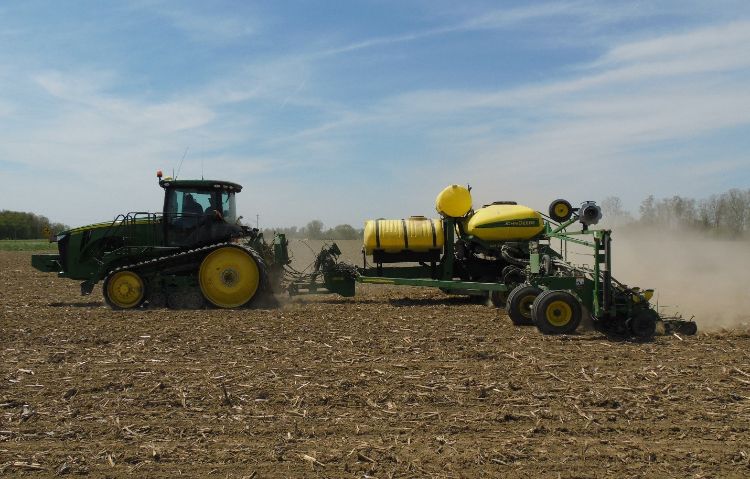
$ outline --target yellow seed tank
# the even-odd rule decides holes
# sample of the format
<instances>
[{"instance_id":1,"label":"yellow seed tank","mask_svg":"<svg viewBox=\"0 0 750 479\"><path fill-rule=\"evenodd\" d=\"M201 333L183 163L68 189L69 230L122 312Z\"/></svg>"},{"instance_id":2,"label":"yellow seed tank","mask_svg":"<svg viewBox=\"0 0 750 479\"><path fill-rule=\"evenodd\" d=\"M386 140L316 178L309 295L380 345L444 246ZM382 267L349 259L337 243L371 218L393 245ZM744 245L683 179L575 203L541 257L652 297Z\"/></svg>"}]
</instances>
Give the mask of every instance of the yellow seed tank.
<instances>
[{"instance_id":1,"label":"yellow seed tank","mask_svg":"<svg viewBox=\"0 0 750 479\"><path fill-rule=\"evenodd\" d=\"M397 253L405 251L418 252L427 252L431 250L442 250L444 242L443 225L441 219L431 219L421 216L413 216L407 219L379 219L366 221L364 231L364 247L366 255L372 255L374 250L381 250L387 253Z\"/></svg>"},{"instance_id":2,"label":"yellow seed tank","mask_svg":"<svg viewBox=\"0 0 750 479\"><path fill-rule=\"evenodd\" d=\"M485 241L513 241L528 240L539 234L544 228L544 222L540 213L526 206L514 204L493 204L481 208L463 222L463 230L468 234Z\"/></svg>"},{"instance_id":3,"label":"yellow seed tank","mask_svg":"<svg viewBox=\"0 0 750 479\"><path fill-rule=\"evenodd\" d=\"M472 205L472 198L469 189L459 185L453 184L443 189L436 198L436 211L444 217L454 217L456 218L463 217L471 211Z\"/></svg>"}]
</instances>

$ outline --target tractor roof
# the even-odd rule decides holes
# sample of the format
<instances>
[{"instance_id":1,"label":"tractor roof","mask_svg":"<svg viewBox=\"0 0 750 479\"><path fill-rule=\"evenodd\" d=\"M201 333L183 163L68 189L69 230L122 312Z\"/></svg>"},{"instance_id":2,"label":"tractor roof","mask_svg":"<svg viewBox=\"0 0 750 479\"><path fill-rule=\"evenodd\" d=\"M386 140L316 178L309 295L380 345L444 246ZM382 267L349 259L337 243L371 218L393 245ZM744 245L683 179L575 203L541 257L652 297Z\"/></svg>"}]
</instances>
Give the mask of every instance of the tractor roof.
<instances>
[{"instance_id":1,"label":"tractor roof","mask_svg":"<svg viewBox=\"0 0 750 479\"><path fill-rule=\"evenodd\" d=\"M220 180L179 180L165 179L159 181L160 186L164 188L184 188L207 189L222 189L236 192L240 192L242 190L242 186L236 183Z\"/></svg>"}]
</instances>

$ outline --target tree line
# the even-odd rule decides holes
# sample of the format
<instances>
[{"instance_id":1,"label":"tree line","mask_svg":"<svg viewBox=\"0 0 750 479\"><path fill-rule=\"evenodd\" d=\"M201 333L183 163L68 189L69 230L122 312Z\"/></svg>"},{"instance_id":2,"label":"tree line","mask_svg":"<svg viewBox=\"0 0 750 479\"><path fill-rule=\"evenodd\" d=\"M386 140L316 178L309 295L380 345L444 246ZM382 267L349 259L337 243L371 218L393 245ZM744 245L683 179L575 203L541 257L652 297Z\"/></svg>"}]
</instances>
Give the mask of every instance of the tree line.
<instances>
[{"instance_id":1,"label":"tree line","mask_svg":"<svg viewBox=\"0 0 750 479\"><path fill-rule=\"evenodd\" d=\"M653 227L670 230L695 230L728 237L737 237L750 236L750 189L743 190L735 188L723 193L700 199L678 196L660 198L650 195L641 202L637 216L624 209L622 202L619 197L611 196L604 199L601 204L605 223L612 226ZM70 228L66 225L52 222L44 216L31 213L2 210L0 214L0 239L34 239L43 238L45 227L56 233ZM326 229L323 222L317 219L309 222L303 227L264 228L263 232L266 237L270 237L274 232L283 233L289 238L323 239L344 240L361 238L363 231L345 223Z\"/></svg>"},{"instance_id":2,"label":"tree line","mask_svg":"<svg viewBox=\"0 0 750 479\"><path fill-rule=\"evenodd\" d=\"M364 230L355 228L348 224L341 224L331 228L326 229L324 223L319 220L312 220L304 226L300 228L296 227L266 228L263 231L265 237L272 237L273 233L284 233L288 239L313 239L320 240L324 239L339 240L346 240L361 239Z\"/></svg>"},{"instance_id":3,"label":"tree line","mask_svg":"<svg viewBox=\"0 0 750 479\"><path fill-rule=\"evenodd\" d=\"M20 212L5 210L0 211L0 239L37 239L45 237L44 230L48 229L55 233L58 233L70 228L62 223L53 223L47 217L26 212Z\"/></svg>"},{"instance_id":4,"label":"tree line","mask_svg":"<svg viewBox=\"0 0 750 479\"><path fill-rule=\"evenodd\" d=\"M700 199L678 196L659 198L650 195L641 202L637 217L624 209L621 200L617 197L606 197L601 204L605 220L608 224L633 226L654 227L670 230L695 230L727 237L740 237L750 235L750 189L743 190L735 188L723 193Z\"/></svg>"},{"instance_id":5,"label":"tree line","mask_svg":"<svg viewBox=\"0 0 750 479\"><path fill-rule=\"evenodd\" d=\"M0 214L0 239L38 239L46 237L44 231L49 228L54 234L71 228L61 223L53 223L47 217L33 213L2 210ZM363 230L355 228L347 224L343 224L327 229L320 220L312 220L305 227L266 228L263 232L267 237L275 232L286 234L288 238L327 239L341 240L361 238Z\"/></svg>"},{"instance_id":6,"label":"tree line","mask_svg":"<svg viewBox=\"0 0 750 479\"><path fill-rule=\"evenodd\" d=\"M700 199L678 196L660 198L650 195L642 201L635 215L624 209L621 199L615 196L606 197L601 203L604 226L649 227L656 227L667 230L687 230L700 231L725 237L750 237L750 189L743 190L735 188L723 193ZM303 227L267 228L263 231L266 238L276 232L285 234L289 238L324 239L360 239L364 230L345 224L326 229L320 220L313 220Z\"/></svg>"}]
</instances>

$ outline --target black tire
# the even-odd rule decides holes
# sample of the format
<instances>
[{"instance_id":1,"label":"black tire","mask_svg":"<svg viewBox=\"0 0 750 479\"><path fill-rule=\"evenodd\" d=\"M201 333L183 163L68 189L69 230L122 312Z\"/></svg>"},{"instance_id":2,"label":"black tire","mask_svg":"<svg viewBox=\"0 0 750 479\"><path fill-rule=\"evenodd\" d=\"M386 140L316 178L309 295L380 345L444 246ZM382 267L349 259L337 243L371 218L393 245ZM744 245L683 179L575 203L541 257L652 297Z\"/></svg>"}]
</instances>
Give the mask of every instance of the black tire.
<instances>
[{"instance_id":1,"label":"black tire","mask_svg":"<svg viewBox=\"0 0 750 479\"><path fill-rule=\"evenodd\" d=\"M538 287L526 284L522 284L513 289L508 296L505 309L513 324L518 325L534 325L532 317L532 306L537 296L541 294L542 290Z\"/></svg>"},{"instance_id":2,"label":"black tire","mask_svg":"<svg viewBox=\"0 0 750 479\"><path fill-rule=\"evenodd\" d=\"M670 334L675 333L686 335L695 335L697 332L697 325L694 321L676 320L665 320L663 321L665 332L666 334Z\"/></svg>"},{"instance_id":3,"label":"black tire","mask_svg":"<svg viewBox=\"0 0 750 479\"><path fill-rule=\"evenodd\" d=\"M558 222L564 222L570 219L573 213L573 209L571 204L567 201L563 199L556 199L550 204L549 209L549 217Z\"/></svg>"},{"instance_id":4,"label":"black tire","mask_svg":"<svg viewBox=\"0 0 750 479\"><path fill-rule=\"evenodd\" d=\"M682 334L689 335L695 335L697 332L697 323L690 321L688 321L681 325L680 324L679 330Z\"/></svg>"},{"instance_id":5,"label":"black tire","mask_svg":"<svg viewBox=\"0 0 750 479\"><path fill-rule=\"evenodd\" d=\"M503 282L507 285L516 285L522 283L526 280L526 276L525 271L515 266L506 266L502 272L502 278Z\"/></svg>"},{"instance_id":6,"label":"black tire","mask_svg":"<svg viewBox=\"0 0 750 479\"><path fill-rule=\"evenodd\" d=\"M508 298L507 292L495 291L490 291L489 298L493 306L497 308L505 308L507 301L507 296Z\"/></svg>"},{"instance_id":7,"label":"black tire","mask_svg":"<svg viewBox=\"0 0 750 479\"><path fill-rule=\"evenodd\" d=\"M539 295L535 300L532 307L532 314L534 322L539 330L545 334L568 334L574 332L580 324L582 317L582 308L577 298L568 292L559 290L548 290Z\"/></svg>"}]
</instances>

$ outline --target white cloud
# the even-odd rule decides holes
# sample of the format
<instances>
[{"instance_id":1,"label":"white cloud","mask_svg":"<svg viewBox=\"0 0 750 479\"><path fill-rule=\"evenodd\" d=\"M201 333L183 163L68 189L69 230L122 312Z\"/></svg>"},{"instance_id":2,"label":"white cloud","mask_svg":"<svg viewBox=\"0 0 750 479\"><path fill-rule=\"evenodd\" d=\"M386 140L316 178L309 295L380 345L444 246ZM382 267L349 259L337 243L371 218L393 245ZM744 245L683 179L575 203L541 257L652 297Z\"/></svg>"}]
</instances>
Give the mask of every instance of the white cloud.
<instances>
[{"instance_id":1,"label":"white cloud","mask_svg":"<svg viewBox=\"0 0 750 479\"><path fill-rule=\"evenodd\" d=\"M514 26L535 20L554 17L562 15L590 16L594 10L590 8L581 8L581 3L563 2L557 2L519 7L498 9L471 16L464 20L438 27L418 30L401 34L372 38L324 50L313 56L325 56L342 54L364 49L414 41L447 34L470 31L502 29Z\"/></svg>"},{"instance_id":2,"label":"white cloud","mask_svg":"<svg viewBox=\"0 0 750 479\"><path fill-rule=\"evenodd\" d=\"M301 92L301 87L311 75L312 68L310 58L303 56L288 56L261 62L242 63L232 70L219 73L216 78L192 93L192 95L207 103L219 105L224 104L241 103L256 100L273 101L278 102L279 107L292 101L295 94Z\"/></svg>"},{"instance_id":3,"label":"white cloud","mask_svg":"<svg viewBox=\"0 0 750 479\"><path fill-rule=\"evenodd\" d=\"M750 92L746 86L750 71L750 37L738 33L736 24L724 27L705 29L621 46L612 50L594 71L573 79L509 93L510 101L500 93L489 95L488 104L499 103L513 110L513 115L527 114L538 119L538 124L515 134L477 144L472 152L478 160L468 160L482 175L477 185L491 186L491 171L499 167L511 169L520 180L515 183L519 192L561 188L573 195L581 189L600 195L619 194L634 202L648 193L707 195L705 174L719 175L735 171L748 171L747 160L729 156L721 147L709 158L696 159L679 147L666 157L658 151L661 142L690 143L718 131L750 125ZM710 168L663 169L657 166L697 160L701 164L712 164ZM481 100L473 98L471 105L482 105ZM682 48L683 42L692 45L689 49Z\"/></svg>"},{"instance_id":4,"label":"white cloud","mask_svg":"<svg viewBox=\"0 0 750 479\"><path fill-rule=\"evenodd\" d=\"M150 178L157 169L176 165L185 146L208 149L224 143L223 133L210 127L216 116L211 106L197 103L190 98L179 98L150 102L109 93L118 84L113 73L86 70L73 73L50 71L34 74L25 93L34 97L36 111L30 114L26 108L15 119L13 133L8 132L0 145L0 156L14 163L14 178L33 173L30 179L37 188L39 197L28 203L28 194L13 195L11 187L5 188L4 196L11 209L26 210L31 208L50 217L75 224L85 223L112 216L112 198L127 198L128 205L117 205L117 212L124 208L141 210L158 209L158 192L153 183L143 181L144 176ZM42 200L53 191L65 197L66 203Z\"/></svg>"},{"instance_id":5,"label":"white cloud","mask_svg":"<svg viewBox=\"0 0 750 479\"><path fill-rule=\"evenodd\" d=\"M750 40L750 21L737 21L732 23L702 28L683 33L665 35L655 38L633 42L613 48L603 57L600 64L604 64L639 61L658 61L678 55L693 57L703 52L720 53L727 49L734 50L739 46L747 47Z\"/></svg>"},{"instance_id":6,"label":"white cloud","mask_svg":"<svg viewBox=\"0 0 750 479\"><path fill-rule=\"evenodd\" d=\"M170 134L192 129L208 124L214 119L215 115L211 109L188 99L147 103L107 94L103 90L111 84L113 75L80 73L75 75L67 75L60 72L46 72L34 76L34 80L46 93L63 102L57 131L49 133L51 138L65 138L72 143L88 143L120 138L131 138L140 133L163 137Z\"/></svg>"},{"instance_id":7,"label":"white cloud","mask_svg":"<svg viewBox=\"0 0 750 479\"><path fill-rule=\"evenodd\" d=\"M717 75L723 72L744 72L750 65L750 22L739 22L723 26L696 30L690 33L661 37L657 40L642 41L615 47L604 55L603 59L575 72L577 77L545 83L526 85L516 88L490 92L483 92L460 90L434 90L410 92L389 99L382 110L448 114L460 110L524 107L548 105L550 100L555 104L572 95L610 88L630 89L634 85L649 81L662 82L667 78L674 78L679 82L695 82L698 75L705 74ZM691 44L691 48L684 48L683 43Z\"/></svg>"},{"instance_id":8,"label":"white cloud","mask_svg":"<svg viewBox=\"0 0 750 479\"><path fill-rule=\"evenodd\" d=\"M695 196L708 193L705 185L712 185L700 173L716 175L748 170L748 162L719 147L710 160L692 157L683 147L666 154L659 149L663 142L688 144L724 130L750 125L750 22L734 22L617 44L603 53L600 60L571 71L567 78L496 91L456 90L428 90L408 92L376 102L367 110L341 112L337 118L307 129L298 136L300 140L339 138L372 128L415 131L414 142L431 142L430 149L442 152L444 168L430 168L430 178L436 189L440 183L467 180L486 191L506 190L515 197L534 196L530 201L539 201L555 188L579 196L582 189L601 197L617 193L634 203L650 192L680 193ZM693 176L690 168L674 172L659 166L684 160L712 166L697 167ZM427 158L413 164L400 165L405 175L429 168ZM671 182L679 176L682 185Z\"/></svg>"},{"instance_id":9,"label":"white cloud","mask_svg":"<svg viewBox=\"0 0 750 479\"><path fill-rule=\"evenodd\" d=\"M636 201L660 186L677 193L676 177L691 196L697 196L720 175L749 169L747 161L722 148L693 170L669 168L690 148L660 148L663 143L689 144L714 133L750 124L750 22L740 20L643 38L642 32L627 39L584 35L592 51L601 51L598 60L565 67L560 77L496 89L448 88L421 90L353 99L320 90L322 82L342 81L327 75L327 67L343 68L334 55L413 41L458 32L501 29L568 16L591 30L652 13L658 6L606 8L589 2L547 3L464 16L442 27L373 38L325 50L325 62L319 54L276 55L269 61L256 60L214 70L204 84L174 93L121 93L126 72L71 65L67 70L27 71L1 66L0 118L13 130L0 131L0 158L14 163L13 185L4 184L3 207L33 210L75 224L98 220L128 209L158 209L160 192L153 181L154 170L176 168L186 147L191 147L181 176L199 177L201 160L206 176L230 178L246 185L241 201L247 215L256 209L277 224L303 223L315 215L332 224L344 221L359 223L366 215L430 214L432 196L448 182L471 182L479 202L514 198L543 208L552 196L591 194L593 198L616 194ZM159 13L196 37L218 35L217 41L227 41L255 34L245 24L207 18L202 26L198 14L184 7L184 13ZM32 179L42 196L57 192L70 200L45 202L45 208L24 205L28 197L21 185ZM405 212L406 199L416 203ZM382 72L385 79L399 72ZM147 8L164 10L162 3ZM703 151L712 151L708 140Z\"/></svg>"},{"instance_id":10,"label":"white cloud","mask_svg":"<svg viewBox=\"0 0 750 479\"><path fill-rule=\"evenodd\" d=\"M129 5L132 9L150 12L169 21L174 27L184 32L194 40L207 43L223 43L235 41L258 34L261 26L259 19L248 14L246 10L248 5L242 2L238 5L245 11L232 14L217 13L217 9L206 3L201 2L188 4L187 2L166 2L155 0L143 0Z\"/></svg>"},{"instance_id":11,"label":"white cloud","mask_svg":"<svg viewBox=\"0 0 750 479\"><path fill-rule=\"evenodd\" d=\"M581 2L555 2L551 3L532 4L514 8L503 8L489 11L468 19L460 24L460 28L465 30L484 29L492 29L505 28L532 20L561 16L562 15L583 15L587 16L594 12L592 8L580 9Z\"/></svg>"}]
</instances>

